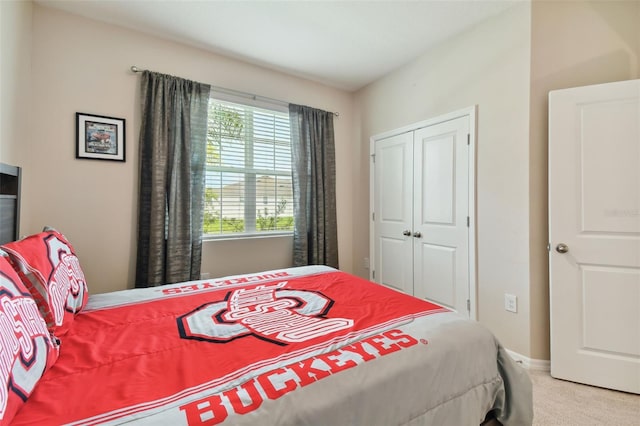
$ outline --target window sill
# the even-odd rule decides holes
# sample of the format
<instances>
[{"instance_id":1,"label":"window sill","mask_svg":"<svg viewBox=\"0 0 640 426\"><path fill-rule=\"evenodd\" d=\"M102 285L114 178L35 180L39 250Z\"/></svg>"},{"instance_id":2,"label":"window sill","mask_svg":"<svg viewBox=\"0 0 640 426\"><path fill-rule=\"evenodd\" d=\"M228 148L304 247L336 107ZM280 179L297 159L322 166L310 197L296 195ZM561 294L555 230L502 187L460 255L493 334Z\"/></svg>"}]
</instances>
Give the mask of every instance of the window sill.
<instances>
[{"instance_id":1,"label":"window sill","mask_svg":"<svg viewBox=\"0 0 640 426\"><path fill-rule=\"evenodd\" d=\"M203 235L202 239L203 243L206 242L216 242L220 241L241 240L269 239L274 238L293 237L293 232L272 232L274 233L256 234L232 234L221 236Z\"/></svg>"}]
</instances>

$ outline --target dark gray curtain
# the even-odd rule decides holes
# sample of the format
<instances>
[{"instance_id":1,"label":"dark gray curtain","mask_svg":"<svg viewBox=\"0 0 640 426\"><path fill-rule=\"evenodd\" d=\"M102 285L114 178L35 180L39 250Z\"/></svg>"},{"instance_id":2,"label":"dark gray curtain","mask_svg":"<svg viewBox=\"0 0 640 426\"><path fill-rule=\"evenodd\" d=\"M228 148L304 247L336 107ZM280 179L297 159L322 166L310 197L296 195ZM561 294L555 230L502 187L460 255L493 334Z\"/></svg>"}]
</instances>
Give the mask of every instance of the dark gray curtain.
<instances>
[{"instance_id":1,"label":"dark gray curtain","mask_svg":"<svg viewBox=\"0 0 640 426\"><path fill-rule=\"evenodd\" d=\"M293 164L294 229L293 260L294 266L322 264L338 268L338 257L335 179L335 158L333 113L304 106L290 104L289 109L290 114Z\"/></svg>"},{"instance_id":2,"label":"dark gray curtain","mask_svg":"<svg viewBox=\"0 0 640 426\"><path fill-rule=\"evenodd\" d=\"M140 148L140 174L136 287L143 287L199 279L201 258L206 148L207 109L210 89L208 85L154 72L144 71L141 78L142 119L139 142Z\"/></svg>"}]
</instances>

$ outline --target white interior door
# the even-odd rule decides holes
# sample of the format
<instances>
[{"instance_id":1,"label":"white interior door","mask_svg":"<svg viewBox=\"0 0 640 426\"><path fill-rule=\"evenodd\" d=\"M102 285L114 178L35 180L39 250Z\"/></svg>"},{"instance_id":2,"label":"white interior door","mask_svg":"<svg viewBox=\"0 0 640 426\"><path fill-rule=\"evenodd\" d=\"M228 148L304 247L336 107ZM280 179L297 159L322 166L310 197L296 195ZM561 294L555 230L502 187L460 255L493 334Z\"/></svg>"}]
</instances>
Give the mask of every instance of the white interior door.
<instances>
[{"instance_id":1,"label":"white interior door","mask_svg":"<svg viewBox=\"0 0 640 426\"><path fill-rule=\"evenodd\" d=\"M415 157L414 170L414 294L418 296L467 314L469 295L469 229L468 225L469 207L469 117L465 116L416 130L414 137L414 153Z\"/></svg>"},{"instance_id":2,"label":"white interior door","mask_svg":"<svg viewBox=\"0 0 640 426\"><path fill-rule=\"evenodd\" d=\"M553 377L640 394L640 101L640 80L552 91L549 96L549 203L551 354L551 373Z\"/></svg>"},{"instance_id":3,"label":"white interior door","mask_svg":"<svg viewBox=\"0 0 640 426\"><path fill-rule=\"evenodd\" d=\"M393 287L409 294L413 294L412 246L413 242L411 235L412 226L413 184L412 180L413 168L413 138L412 133L405 133L377 141L375 145L374 202L375 226L373 242L374 246L375 281L385 285Z\"/></svg>"}]
</instances>

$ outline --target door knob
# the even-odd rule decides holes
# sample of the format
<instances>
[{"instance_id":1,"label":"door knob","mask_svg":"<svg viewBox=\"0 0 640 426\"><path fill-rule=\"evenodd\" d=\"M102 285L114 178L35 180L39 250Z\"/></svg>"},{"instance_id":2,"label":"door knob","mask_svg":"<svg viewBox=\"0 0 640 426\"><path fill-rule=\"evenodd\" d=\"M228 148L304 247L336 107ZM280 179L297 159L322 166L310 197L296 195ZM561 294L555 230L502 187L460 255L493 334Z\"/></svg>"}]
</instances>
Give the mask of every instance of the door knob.
<instances>
[{"instance_id":1,"label":"door knob","mask_svg":"<svg viewBox=\"0 0 640 426\"><path fill-rule=\"evenodd\" d=\"M569 251L569 247L565 244L563 243L559 243L556 247L556 251L559 253L563 254L568 252Z\"/></svg>"},{"instance_id":2,"label":"door knob","mask_svg":"<svg viewBox=\"0 0 640 426\"><path fill-rule=\"evenodd\" d=\"M414 232L413 236L416 238L421 238L422 235L421 234L419 231L415 231L417 232Z\"/></svg>"},{"instance_id":3,"label":"door knob","mask_svg":"<svg viewBox=\"0 0 640 426\"><path fill-rule=\"evenodd\" d=\"M404 236L409 236L411 235L411 231L409 230L404 230L403 233Z\"/></svg>"}]
</instances>

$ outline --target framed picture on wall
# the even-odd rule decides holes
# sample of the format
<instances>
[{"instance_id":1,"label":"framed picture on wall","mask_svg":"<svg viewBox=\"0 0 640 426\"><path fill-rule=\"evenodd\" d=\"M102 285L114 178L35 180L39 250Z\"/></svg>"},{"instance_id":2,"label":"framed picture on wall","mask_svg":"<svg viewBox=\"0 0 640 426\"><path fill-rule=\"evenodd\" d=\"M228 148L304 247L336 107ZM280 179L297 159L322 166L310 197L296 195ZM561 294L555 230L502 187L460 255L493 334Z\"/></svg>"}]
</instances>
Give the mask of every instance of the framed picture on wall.
<instances>
[{"instance_id":1,"label":"framed picture on wall","mask_svg":"<svg viewBox=\"0 0 640 426\"><path fill-rule=\"evenodd\" d=\"M112 117L94 115L82 113L76 113L77 144L76 149L76 158L83 159L96 159L100 160L125 161L125 119Z\"/></svg>"}]
</instances>

